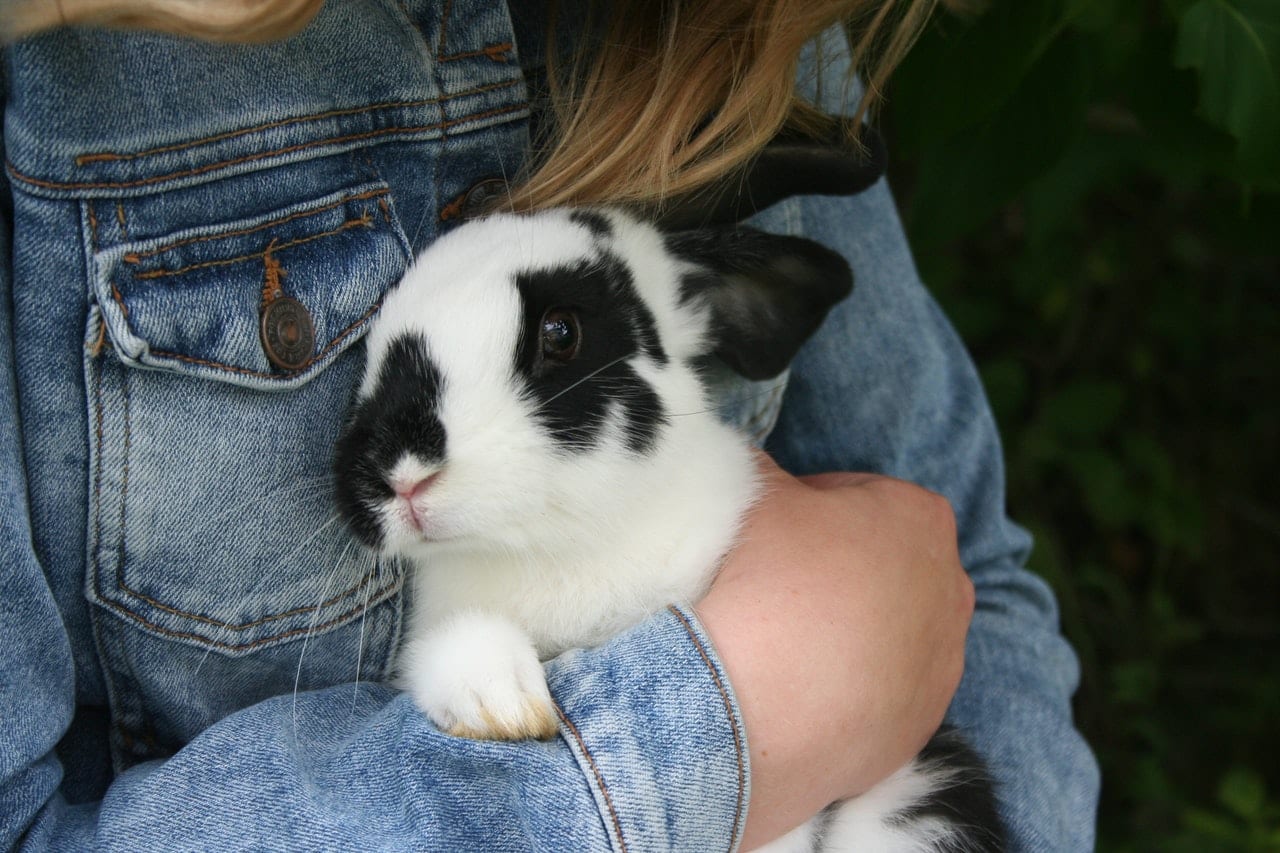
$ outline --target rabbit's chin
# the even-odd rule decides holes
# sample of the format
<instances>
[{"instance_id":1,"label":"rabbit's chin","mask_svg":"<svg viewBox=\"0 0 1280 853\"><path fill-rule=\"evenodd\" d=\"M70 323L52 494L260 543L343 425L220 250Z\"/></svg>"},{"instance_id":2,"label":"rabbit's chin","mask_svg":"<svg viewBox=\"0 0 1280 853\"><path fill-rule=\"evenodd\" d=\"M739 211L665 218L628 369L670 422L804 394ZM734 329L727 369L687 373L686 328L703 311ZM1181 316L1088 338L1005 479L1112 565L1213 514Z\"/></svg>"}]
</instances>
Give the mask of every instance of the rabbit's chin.
<instances>
[{"instance_id":1,"label":"rabbit's chin","mask_svg":"<svg viewBox=\"0 0 1280 853\"><path fill-rule=\"evenodd\" d=\"M493 554L525 554L531 560L543 561L554 560L556 553L564 548L566 541L580 538L587 529L599 527L599 519L590 519L584 514L581 524L572 529L564 525L551 527L514 521L506 524L493 520L482 526L451 525L445 522L425 522L420 530L410 530L406 526L386 536L383 552L389 556L395 556L426 564L443 557L463 559L480 559ZM593 530L590 535L594 538L598 533Z\"/></svg>"}]
</instances>

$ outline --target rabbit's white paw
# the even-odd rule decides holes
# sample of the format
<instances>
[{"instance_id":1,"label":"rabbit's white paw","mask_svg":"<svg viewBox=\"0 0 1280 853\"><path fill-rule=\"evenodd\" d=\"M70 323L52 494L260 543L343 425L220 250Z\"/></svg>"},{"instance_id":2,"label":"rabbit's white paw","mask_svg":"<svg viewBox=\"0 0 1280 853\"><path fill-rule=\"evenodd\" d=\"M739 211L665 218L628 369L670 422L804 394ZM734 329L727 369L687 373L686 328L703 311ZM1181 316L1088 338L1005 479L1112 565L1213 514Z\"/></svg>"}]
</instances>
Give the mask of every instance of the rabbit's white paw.
<instances>
[{"instance_id":1,"label":"rabbit's white paw","mask_svg":"<svg viewBox=\"0 0 1280 853\"><path fill-rule=\"evenodd\" d=\"M557 734L557 715L535 647L526 635L504 618L483 613L464 613L411 640L403 650L401 662L402 681L416 703L441 730L458 737L491 740L549 739Z\"/></svg>"}]
</instances>

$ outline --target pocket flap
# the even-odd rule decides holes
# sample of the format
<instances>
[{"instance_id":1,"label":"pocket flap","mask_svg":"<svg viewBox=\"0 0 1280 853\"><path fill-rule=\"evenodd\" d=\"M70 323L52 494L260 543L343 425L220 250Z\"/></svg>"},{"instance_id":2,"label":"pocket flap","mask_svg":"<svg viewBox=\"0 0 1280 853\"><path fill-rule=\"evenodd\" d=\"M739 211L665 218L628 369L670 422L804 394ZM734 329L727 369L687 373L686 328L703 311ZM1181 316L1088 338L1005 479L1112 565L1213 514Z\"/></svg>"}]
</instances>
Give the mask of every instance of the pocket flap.
<instances>
[{"instance_id":1,"label":"pocket flap","mask_svg":"<svg viewBox=\"0 0 1280 853\"><path fill-rule=\"evenodd\" d=\"M120 358L129 365L176 371L263 389L286 389L305 383L364 333L384 294L403 273L411 253L393 214L388 187L380 183L363 185L262 216L183 231L156 239L118 245L94 254L94 286L104 330ZM302 305L301 332L294 327L294 355L282 359L271 333L264 332L263 313L274 301L286 298Z\"/></svg>"}]
</instances>

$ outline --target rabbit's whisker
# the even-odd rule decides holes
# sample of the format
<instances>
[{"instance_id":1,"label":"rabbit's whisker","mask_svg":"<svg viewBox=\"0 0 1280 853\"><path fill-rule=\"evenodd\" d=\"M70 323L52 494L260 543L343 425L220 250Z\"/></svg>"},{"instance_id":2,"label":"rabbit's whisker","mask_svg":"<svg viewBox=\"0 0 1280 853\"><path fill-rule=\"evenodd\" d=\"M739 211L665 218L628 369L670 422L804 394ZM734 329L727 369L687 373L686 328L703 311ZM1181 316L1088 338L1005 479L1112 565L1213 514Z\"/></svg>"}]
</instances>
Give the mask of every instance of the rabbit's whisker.
<instances>
[{"instance_id":1,"label":"rabbit's whisker","mask_svg":"<svg viewBox=\"0 0 1280 853\"><path fill-rule=\"evenodd\" d=\"M613 360L598 368L550 397L539 406L539 409L548 405L555 400L577 387L594 378L605 371L630 358L632 354L628 353Z\"/></svg>"},{"instance_id":2,"label":"rabbit's whisker","mask_svg":"<svg viewBox=\"0 0 1280 853\"><path fill-rule=\"evenodd\" d=\"M316 627L323 604L328 598L334 581L341 575L343 566L349 552L355 543L352 539L343 549L333 569L329 572L324 589L316 603L311 621L303 640L296 671L292 697L292 711L295 736L297 731L297 700L306 649L311 635Z\"/></svg>"},{"instance_id":3,"label":"rabbit's whisker","mask_svg":"<svg viewBox=\"0 0 1280 853\"><path fill-rule=\"evenodd\" d=\"M366 593L364 603L362 607L358 639L357 656L353 689L351 714L354 714L359 691L361 669L366 621L372 591L380 575L381 568L376 555L369 552L365 553L370 553L373 564L370 571L378 573L376 577L371 577L366 585Z\"/></svg>"}]
</instances>

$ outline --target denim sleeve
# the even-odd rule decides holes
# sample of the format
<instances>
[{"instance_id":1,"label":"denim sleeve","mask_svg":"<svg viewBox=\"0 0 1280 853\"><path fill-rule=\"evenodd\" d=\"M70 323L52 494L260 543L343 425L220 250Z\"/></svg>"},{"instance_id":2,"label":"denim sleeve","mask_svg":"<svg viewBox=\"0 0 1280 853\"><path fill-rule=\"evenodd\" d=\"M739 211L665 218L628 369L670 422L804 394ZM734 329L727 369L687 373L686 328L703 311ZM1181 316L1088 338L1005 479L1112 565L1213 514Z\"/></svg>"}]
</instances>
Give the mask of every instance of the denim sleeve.
<instances>
[{"instance_id":1,"label":"denim sleeve","mask_svg":"<svg viewBox=\"0 0 1280 853\"><path fill-rule=\"evenodd\" d=\"M723 672L691 614L673 608L597 650L571 653L549 665L549 679L561 716L561 737L549 742L493 743L450 738L436 731L406 697L381 686L343 687L271 699L232 715L210 728L168 761L139 764L116 778L102 802L70 806L59 794L60 769L53 748L72 715L70 647L31 553L19 547L20 487L5 477L4 512L3 687L7 724L0 734L0 832L6 849L67 850L543 850L731 850L745 820L748 771L743 730ZM14 444L6 423L4 459L12 463Z\"/></svg>"},{"instance_id":2,"label":"denim sleeve","mask_svg":"<svg viewBox=\"0 0 1280 853\"><path fill-rule=\"evenodd\" d=\"M378 685L346 686L277 697L225 717L168 760L138 764L115 778L102 801L74 804L61 790L63 774L56 750L75 713L75 677L69 636L32 543L20 429L40 427L21 421L16 404L8 225L0 220L0 443L0 709L0 849L59 850L486 850L730 850L736 845L745 816L749 776L742 725L725 676L692 614L668 610L598 649L569 654L549 664L549 680L561 714L561 737L548 742L492 743L449 738L435 730L405 696Z\"/></svg>"},{"instance_id":3,"label":"denim sleeve","mask_svg":"<svg viewBox=\"0 0 1280 853\"><path fill-rule=\"evenodd\" d=\"M1070 701L1078 680L1078 660L1059 631L1055 598L1043 581L1023 568L1031 545L1028 535L1006 517L1002 454L996 427L974 366L947 320L919 281L887 186L883 183L853 199L808 199L792 207L790 227L844 252L855 269L855 292L833 314L795 362L779 420L768 446L784 466L798 473L832 470L871 470L914 481L948 497L956 513L962 559L976 586L977 608L967 642L966 671L949 713L950 721L964 729L993 767L1015 850L1071 851L1092 849L1099 779L1095 759L1073 724Z\"/></svg>"}]
</instances>

